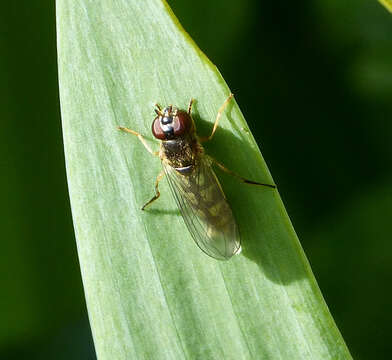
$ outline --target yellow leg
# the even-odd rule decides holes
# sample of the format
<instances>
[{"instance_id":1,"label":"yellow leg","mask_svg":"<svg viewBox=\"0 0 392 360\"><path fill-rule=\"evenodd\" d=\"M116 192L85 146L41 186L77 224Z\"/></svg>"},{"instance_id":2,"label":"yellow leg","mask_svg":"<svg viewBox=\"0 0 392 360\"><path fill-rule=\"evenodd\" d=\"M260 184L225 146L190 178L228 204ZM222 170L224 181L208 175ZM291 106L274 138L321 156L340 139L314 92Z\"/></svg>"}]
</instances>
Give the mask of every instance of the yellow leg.
<instances>
[{"instance_id":1,"label":"yellow leg","mask_svg":"<svg viewBox=\"0 0 392 360\"><path fill-rule=\"evenodd\" d=\"M188 111L187 111L190 116L191 114L192 108L194 101L194 99L191 99L188 106Z\"/></svg>"},{"instance_id":2,"label":"yellow leg","mask_svg":"<svg viewBox=\"0 0 392 360\"><path fill-rule=\"evenodd\" d=\"M160 105L156 103L155 105L156 109L154 109L155 113L159 116L163 116L162 115L161 109L162 110Z\"/></svg>"},{"instance_id":3,"label":"yellow leg","mask_svg":"<svg viewBox=\"0 0 392 360\"><path fill-rule=\"evenodd\" d=\"M199 139L201 142L205 142L211 140L218 126L220 118L227 105L228 105L230 101L233 98L234 94L233 96L232 92L219 109L216 117L212 132L211 132L210 136L206 137L202 137Z\"/></svg>"},{"instance_id":4,"label":"yellow leg","mask_svg":"<svg viewBox=\"0 0 392 360\"><path fill-rule=\"evenodd\" d=\"M159 182L161 181L165 174L163 170L159 173L159 174L156 179L155 188L155 193L154 197L145 204L143 206L141 209L142 210L146 210L144 209L160 197L159 186Z\"/></svg>"},{"instance_id":5,"label":"yellow leg","mask_svg":"<svg viewBox=\"0 0 392 360\"><path fill-rule=\"evenodd\" d=\"M157 156L159 155L159 152L154 152L147 143L143 136L137 132L127 128L126 127L118 126L119 131L120 130L131 134L137 136L144 146L152 155Z\"/></svg>"},{"instance_id":6,"label":"yellow leg","mask_svg":"<svg viewBox=\"0 0 392 360\"><path fill-rule=\"evenodd\" d=\"M251 180L249 180L243 177L228 169L222 164L213 158L211 157L209 157L212 161L215 164L222 170L227 173L235 177L241 181L248 184L262 186L273 188L276 188L276 185L267 184L263 183L256 182Z\"/></svg>"}]
</instances>

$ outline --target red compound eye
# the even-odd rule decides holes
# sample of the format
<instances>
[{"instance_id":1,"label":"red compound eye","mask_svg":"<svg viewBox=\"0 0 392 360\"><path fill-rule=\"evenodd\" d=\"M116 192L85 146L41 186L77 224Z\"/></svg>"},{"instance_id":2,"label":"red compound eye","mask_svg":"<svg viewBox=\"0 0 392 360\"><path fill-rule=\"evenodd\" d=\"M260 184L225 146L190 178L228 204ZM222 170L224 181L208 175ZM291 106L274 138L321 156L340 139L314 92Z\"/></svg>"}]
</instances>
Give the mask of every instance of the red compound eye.
<instances>
[{"instance_id":1,"label":"red compound eye","mask_svg":"<svg viewBox=\"0 0 392 360\"><path fill-rule=\"evenodd\" d=\"M190 116L187 112L179 110L174 118L173 125L174 136L179 136L185 133L190 130L192 124L192 120Z\"/></svg>"},{"instance_id":2,"label":"red compound eye","mask_svg":"<svg viewBox=\"0 0 392 360\"><path fill-rule=\"evenodd\" d=\"M152 132L154 137L160 140L165 140L166 136L165 133L162 128L160 122L160 118L159 116L155 118L152 124Z\"/></svg>"},{"instance_id":3,"label":"red compound eye","mask_svg":"<svg viewBox=\"0 0 392 360\"><path fill-rule=\"evenodd\" d=\"M162 140L168 140L173 139L180 136L184 134L190 130L192 126L192 120L189 114L184 111L178 110L174 115L170 113L166 113L155 118L152 125L152 132L155 138Z\"/></svg>"}]
</instances>

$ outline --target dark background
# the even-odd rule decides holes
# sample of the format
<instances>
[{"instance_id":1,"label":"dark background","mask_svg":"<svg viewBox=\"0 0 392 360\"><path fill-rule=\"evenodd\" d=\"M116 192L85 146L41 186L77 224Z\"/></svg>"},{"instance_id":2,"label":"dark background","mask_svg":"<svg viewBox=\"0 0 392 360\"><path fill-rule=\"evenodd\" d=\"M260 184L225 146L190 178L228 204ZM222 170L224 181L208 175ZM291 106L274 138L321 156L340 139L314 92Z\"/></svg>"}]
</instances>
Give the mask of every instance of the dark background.
<instances>
[{"instance_id":1,"label":"dark background","mask_svg":"<svg viewBox=\"0 0 392 360\"><path fill-rule=\"evenodd\" d=\"M201 0L197 1L171 0L170 4L185 28L206 54L218 67L235 95L273 175L326 300L349 348L356 359L388 359L392 351L391 333L392 213L392 101L392 16L375 1L355 0L280 2L253 0ZM55 10L53 1L2 2L0 6L0 196L0 219L2 246L0 261L1 285L0 359L95 359L84 301L67 191L61 133L56 63Z\"/></svg>"}]
</instances>

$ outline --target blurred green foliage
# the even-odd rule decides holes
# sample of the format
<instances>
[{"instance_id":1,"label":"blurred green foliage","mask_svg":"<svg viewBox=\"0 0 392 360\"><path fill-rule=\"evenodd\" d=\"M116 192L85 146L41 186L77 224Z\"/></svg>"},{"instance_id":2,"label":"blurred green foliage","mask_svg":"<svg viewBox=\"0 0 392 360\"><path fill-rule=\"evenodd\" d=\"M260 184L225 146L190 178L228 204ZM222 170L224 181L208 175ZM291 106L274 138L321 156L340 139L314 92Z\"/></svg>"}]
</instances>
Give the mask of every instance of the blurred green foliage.
<instances>
[{"instance_id":1,"label":"blurred green foliage","mask_svg":"<svg viewBox=\"0 0 392 360\"><path fill-rule=\"evenodd\" d=\"M392 350L389 335L392 318L388 300L391 296L390 279L392 268L392 226L389 218L392 211L392 104L390 100L392 96L392 17L379 3L362 0L323 2L301 1L290 7L283 3L252 0L244 2L225 0L189 2L170 0L170 4L183 25L204 52L218 67L233 91L273 175L325 298L354 358L363 359L387 359ZM52 1L2 2L0 9L0 72L1 76L0 97L1 204L0 211L3 250L0 265L2 275L0 359L86 359L95 357L88 325L73 233L66 183L60 124L56 62L54 5Z\"/></svg>"},{"instance_id":2,"label":"blurred green foliage","mask_svg":"<svg viewBox=\"0 0 392 360\"><path fill-rule=\"evenodd\" d=\"M392 0L378 0L382 5L392 13Z\"/></svg>"}]
</instances>

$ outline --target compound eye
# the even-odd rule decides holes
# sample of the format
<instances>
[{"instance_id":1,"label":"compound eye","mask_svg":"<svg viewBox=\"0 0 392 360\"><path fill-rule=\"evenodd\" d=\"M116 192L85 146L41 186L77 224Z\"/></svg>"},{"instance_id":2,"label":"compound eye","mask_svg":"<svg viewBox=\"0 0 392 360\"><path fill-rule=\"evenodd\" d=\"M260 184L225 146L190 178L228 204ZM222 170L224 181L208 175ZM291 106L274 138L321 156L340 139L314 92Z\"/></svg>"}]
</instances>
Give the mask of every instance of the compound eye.
<instances>
[{"instance_id":1,"label":"compound eye","mask_svg":"<svg viewBox=\"0 0 392 360\"><path fill-rule=\"evenodd\" d=\"M152 132L154 137L160 140L165 140L166 136L161 126L160 119L159 115L158 117L155 118L152 124Z\"/></svg>"},{"instance_id":2,"label":"compound eye","mask_svg":"<svg viewBox=\"0 0 392 360\"><path fill-rule=\"evenodd\" d=\"M187 132L191 129L192 125L192 120L187 112L178 110L173 117L172 113L166 114L166 110L163 116L159 115L155 118L152 124L152 132L155 138L162 140L169 140L180 136Z\"/></svg>"},{"instance_id":3,"label":"compound eye","mask_svg":"<svg viewBox=\"0 0 392 360\"><path fill-rule=\"evenodd\" d=\"M192 121L192 120L188 113L184 111L179 110L174 118L173 125L174 136L179 136L185 133L191 129Z\"/></svg>"}]
</instances>

